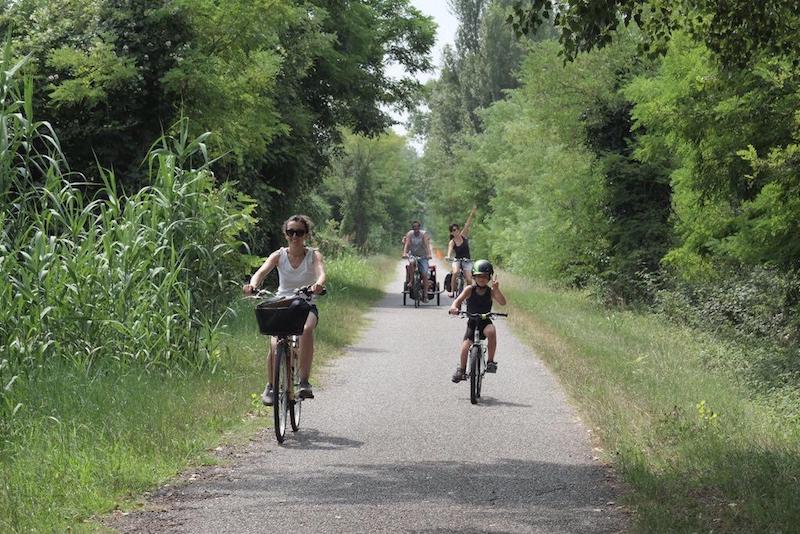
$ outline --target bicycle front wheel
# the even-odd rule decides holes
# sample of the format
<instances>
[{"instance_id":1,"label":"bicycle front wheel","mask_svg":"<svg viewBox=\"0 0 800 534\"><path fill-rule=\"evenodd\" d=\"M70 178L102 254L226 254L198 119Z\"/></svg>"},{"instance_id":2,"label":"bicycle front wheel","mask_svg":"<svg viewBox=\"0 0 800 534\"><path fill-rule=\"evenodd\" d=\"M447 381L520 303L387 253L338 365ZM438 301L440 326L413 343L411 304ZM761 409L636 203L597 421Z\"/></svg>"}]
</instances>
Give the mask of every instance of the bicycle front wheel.
<instances>
[{"instance_id":1,"label":"bicycle front wheel","mask_svg":"<svg viewBox=\"0 0 800 534\"><path fill-rule=\"evenodd\" d=\"M418 308L420 306L420 302L422 290L420 277L418 273L416 273L414 279L413 288L414 296L413 294L415 308Z\"/></svg>"},{"instance_id":2,"label":"bicycle front wheel","mask_svg":"<svg viewBox=\"0 0 800 534\"><path fill-rule=\"evenodd\" d=\"M289 361L286 346L282 343L278 343L274 364L274 378L273 385L275 394L273 405L275 436L280 444L284 442L288 416L289 401L288 396L290 379L290 372Z\"/></svg>"},{"instance_id":3,"label":"bicycle front wheel","mask_svg":"<svg viewBox=\"0 0 800 534\"><path fill-rule=\"evenodd\" d=\"M481 395L482 386L482 382L485 374L485 356L483 352L483 346L482 348L480 356L478 360L478 371L477 388L476 395L479 399Z\"/></svg>"},{"instance_id":4,"label":"bicycle front wheel","mask_svg":"<svg viewBox=\"0 0 800 534\"><path fill-rule=\"evenodd\" d=\"M476 404L478 399L480 396L480 383L481 361L480 346L476 345L473 345L470 350L469 358L470 370L470 400L472 404Z\"/></svg>"},{"instance_id":5,"label":"bicycle front wheel","mask_svg":"<svg viewBox=\"0 0 800 534\"><path fill-rule=\"evenodd\" d=\"M455 295L456 298L460 295L464 288L464 277L462 273L459 273L457 280Z\"/></svg>"},{"instance_id":6,"label":"bicycle front wheel","mask_svg":"<svg viewBox=\"0 0 800 534\"><path fill-rule=\"evenodd\" d=\"M295 398L290 400L289 403L290 420L292 431L295 432L299 431L302 401L297 398L297 382L299 382L297 368L298 363L296 351L293 351L293 377L292 381L295 386L293 389Z\"/></svg>"}]
</instances>

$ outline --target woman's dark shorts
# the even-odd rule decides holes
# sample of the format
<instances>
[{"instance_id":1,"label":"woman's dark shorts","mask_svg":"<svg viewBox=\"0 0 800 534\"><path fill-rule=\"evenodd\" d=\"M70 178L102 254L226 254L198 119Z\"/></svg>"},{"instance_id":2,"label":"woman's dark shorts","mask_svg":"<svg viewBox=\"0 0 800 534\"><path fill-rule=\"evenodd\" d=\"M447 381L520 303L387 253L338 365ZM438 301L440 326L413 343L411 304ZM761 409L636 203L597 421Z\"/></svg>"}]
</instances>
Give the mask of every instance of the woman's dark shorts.
<instances>
[{"instance_id":1,"label":"woman's dark shorts","mask_svg":"<svg viewBox=\"0 0 800 534\"><path fill-rule=\"evenodd\" d=\"M315 304L311 304L310 307L309 313L313 313L316 316L317 320L317 325L319 322L319 312L317 307Z\"/></svg>"},{"instance_id":2,"label":"woman's dark shorts","mask_svg":"<svg viewBox=\"0 0 800 534\"><path fill-rule=\"evenodd\" d=\"M486 338L484 330L487 325L493 324L491 320L477 319L469 319L467 324L467 328L463 339L469 341L473 340L474 333L476 326L479 328L480 336L481 340Z\"/></svg>"}]
</instances>

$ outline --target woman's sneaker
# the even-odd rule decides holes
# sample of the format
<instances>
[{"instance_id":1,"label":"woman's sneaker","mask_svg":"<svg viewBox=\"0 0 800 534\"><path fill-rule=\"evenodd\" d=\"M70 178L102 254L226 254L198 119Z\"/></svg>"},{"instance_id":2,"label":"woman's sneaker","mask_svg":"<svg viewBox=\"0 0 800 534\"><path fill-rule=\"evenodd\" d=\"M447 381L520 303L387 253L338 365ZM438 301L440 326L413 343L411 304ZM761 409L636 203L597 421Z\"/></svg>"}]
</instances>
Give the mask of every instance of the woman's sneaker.
<instances>
[{"instance_id":1,"label":"woman's sneaker","mask_svg":"<svg viewBox=\"0 0 800 534\"><path fill-rule=\"evenodd\" d=\"M486 372L489 373L496 373L497 371L497 362L491 361L492 362L487 362Z\"/></svg>"},{"instance_id":2,"label":"woman's sneaker","mask_svg":"<svg viewBox=\"0 0 800 534\"><path fill-rule=\"evenodd\" d=\"M455 372L452 377L452 382L457 383L463 380L465 380L466 376L465 378L464 370L459 367L458 366Z\"/></svg>"},{"instance_id":3,"label":"woman's sneaker","mask_svg":"<svg viewBox=\"0 0 800 534\"><path fill-rule=\"evenodd\" d=\"M274 393L272 385L268 384L263 392L261 397L262 403L266 406L272 406L274 402Z\"/></svg>"},{"instance_id":4,"label":"woman's sneaker","mask_svg":"<svg viewBox=\"0 0 800 534\"><path fill-rule=\"evenodd\" d=\"M301 381L299 385L298 396L302 399L313 399L314 396L311 384L307 381L303 382Z\"/></svg>"}]
</instances>

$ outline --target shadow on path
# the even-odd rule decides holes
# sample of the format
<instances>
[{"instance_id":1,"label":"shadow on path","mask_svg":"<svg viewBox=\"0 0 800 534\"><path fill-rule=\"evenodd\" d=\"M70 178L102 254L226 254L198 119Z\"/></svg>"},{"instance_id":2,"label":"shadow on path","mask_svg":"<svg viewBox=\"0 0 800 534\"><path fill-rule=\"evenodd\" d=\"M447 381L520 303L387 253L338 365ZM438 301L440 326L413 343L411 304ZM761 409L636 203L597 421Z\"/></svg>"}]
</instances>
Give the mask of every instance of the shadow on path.
<instances>
[{"instance_id":1,"label":"shadow on path","mask_svg":"<svg viewBox=\"0 0 800 534\"><path fill-rule=\"evenodd\" d=\"M280 473L279 482L261 466L247 469L236 482L221 481L213 490L225 493L235 492L245 498L257 500L265 498L264 477L276 481L270 488L286 504L308 506L381 506L391 502L402 509L454 507L482 514L500 514L518 524L526 524L531 531L547 530L560 531L559 525L572 532L618 532L618 518L607 516L607 493L597 488L608 484L606 468L592 464L571 465L501 458L487 463L466 463L450 461L391 462L375 464L330 464L326 470L298 470ZM416 532L464 532L437 528ZM282 484L294 491L288 492L281 490Z\"/></svg>"},{"instance_id":2,"label":"shadow on path","mask_svg":"<svg viewBox=\"0 0 800 534\"><path fill-rule=\"evenodd\" d=\"M358 448L364 444L363 442L346 438L328 435L312 428L302 427L302 419L300 432L294 433L287 432L287 438L282 447L290 449L325 450L332 450Z\"/></svg>"},{"instance_id":3,"label":"shadow on path","mask_svg":"<svg viewBox=\"0 0 800 534\"><path fill-rule=\"evenodd\" d=\"M529 404L523 404L511 402L500 400L496 398L490 396L482 395L478 401L477 407L500 407L523 408L533 408L533 405Z\"/></svg>"}]
</instances>

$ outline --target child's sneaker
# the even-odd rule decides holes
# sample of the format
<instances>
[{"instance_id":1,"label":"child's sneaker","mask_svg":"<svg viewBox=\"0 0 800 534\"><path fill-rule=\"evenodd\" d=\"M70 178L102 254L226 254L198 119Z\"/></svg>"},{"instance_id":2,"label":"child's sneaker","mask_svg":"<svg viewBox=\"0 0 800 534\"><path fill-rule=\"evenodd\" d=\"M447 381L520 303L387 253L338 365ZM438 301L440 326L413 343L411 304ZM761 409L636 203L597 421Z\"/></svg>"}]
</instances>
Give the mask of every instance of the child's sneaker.
<instances>
[{"instance_id":1,"label":"child's sneaker","mask_svg":"<svg viewBox=\"0 0 800 534\"><path fill-rule=\"evenodd\" d=\"M459 367L458 366L455 372L452 377L452 382L457 383L463 380L465 380L466 376L465 378L464 370Z\"/></svg>"},{"instance_id":2,"label":"child's sneaker","mask_svg":"<svg viewBox=\"0 0 800 534\"><path fill-rule=\"evenodd\" d=\"M497 371L497 362L493 361L487 363L486 372L489 373L496 373Z\"/></svg>"}]
</instances>

